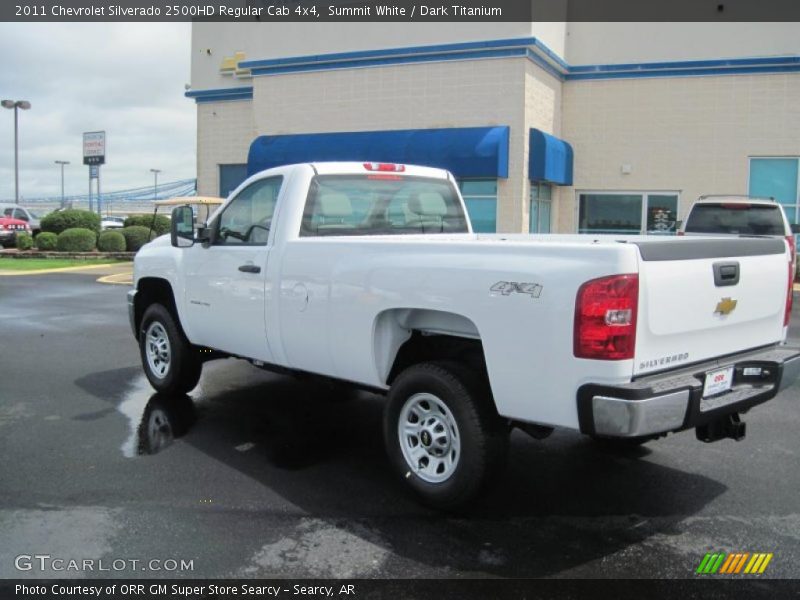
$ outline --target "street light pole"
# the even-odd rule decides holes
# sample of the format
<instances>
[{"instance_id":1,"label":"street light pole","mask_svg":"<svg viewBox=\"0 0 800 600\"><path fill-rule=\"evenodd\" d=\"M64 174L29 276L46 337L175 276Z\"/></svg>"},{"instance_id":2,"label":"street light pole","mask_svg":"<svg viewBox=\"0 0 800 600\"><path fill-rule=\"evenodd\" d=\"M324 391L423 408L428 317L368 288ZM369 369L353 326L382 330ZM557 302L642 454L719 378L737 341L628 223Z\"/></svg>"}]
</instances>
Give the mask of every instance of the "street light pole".
<instances>
[{"instance_id":1,"label":"street light pole","mask_svg":"<svg viewBox=\"0 0 800 600\"><path fill-rule=\"evenodd\" d=\"M64 166L71 163L68 161L56 160L54 163L60 165L61 169L61 208L64 208L65 204L64 181Z\"/></svg>"},{"instance_id":2,"label":"street light pole","mask_svg":"<svg viewBox=\"0 0 800 600\"><path fill-rule=\"evenodd\" d=\"M150 170L154 175L154 201L157 200L157 185L158 175L161 171L162 170L156 169L150 169Z\"/></svg>"},{"instance_id":3,"label":"street light pole","mask_svg":"<svg viewBox=\"0 0 800 600\"><path fill-rule=\"evenodd\" d=\"M0 105L5 108L14 110L14 139L15 179L15 202L19 205L19 178L18 155L18 109L27 110L31 108L30 102L26 101L1 100Z\"/></svg>"}]
</instances>

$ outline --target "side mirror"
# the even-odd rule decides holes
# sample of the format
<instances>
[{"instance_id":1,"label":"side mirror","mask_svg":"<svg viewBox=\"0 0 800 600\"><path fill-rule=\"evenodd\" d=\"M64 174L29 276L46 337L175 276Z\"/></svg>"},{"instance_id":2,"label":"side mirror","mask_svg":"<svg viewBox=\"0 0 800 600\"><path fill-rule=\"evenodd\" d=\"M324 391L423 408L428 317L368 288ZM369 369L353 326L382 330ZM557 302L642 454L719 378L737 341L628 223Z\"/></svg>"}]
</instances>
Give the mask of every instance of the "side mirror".
<instances>
[{"instance_id":1,"label":"side mirror","mask_svg":"<svg viewBox=\"0 0 800 600\"><path fill-rule=\"evenodd\" d=\"M171 244L175 247L191 247L194 243L193 210L188 204L174 208L171 214Z\"/></svg>"},{"instance_id":2,"label":"side mirror","mask_svg":"<svg viewBox=\"0 0 800 600\"><path fill-rule=\"evenodd\" d=\"M790 224L790 228L792 233L795 234L800 234L800 224Z\"/></svg>"}]
</instances>

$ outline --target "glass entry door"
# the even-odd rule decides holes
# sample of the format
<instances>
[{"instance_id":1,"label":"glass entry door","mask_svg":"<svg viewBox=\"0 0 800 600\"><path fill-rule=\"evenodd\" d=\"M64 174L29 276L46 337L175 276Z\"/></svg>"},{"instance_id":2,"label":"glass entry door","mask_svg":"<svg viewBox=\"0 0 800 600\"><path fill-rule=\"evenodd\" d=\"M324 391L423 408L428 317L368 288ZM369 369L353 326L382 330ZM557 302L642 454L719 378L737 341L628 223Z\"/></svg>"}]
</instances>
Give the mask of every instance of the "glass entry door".
<instances>
[{"instance_id":1,"label":"glass entry door","mask_svg":"<svg viewBox=\"0 0 800 600\"><path fill-rule=\"evenodd\" d=\"M578 211L578 233L605 234L617 235L621 234L636 235L644 233L658 235L674 235L676 230L678 203L678 194L666 192L642 193L588 192L579 194Z\"/></svg>"}]
</instances>

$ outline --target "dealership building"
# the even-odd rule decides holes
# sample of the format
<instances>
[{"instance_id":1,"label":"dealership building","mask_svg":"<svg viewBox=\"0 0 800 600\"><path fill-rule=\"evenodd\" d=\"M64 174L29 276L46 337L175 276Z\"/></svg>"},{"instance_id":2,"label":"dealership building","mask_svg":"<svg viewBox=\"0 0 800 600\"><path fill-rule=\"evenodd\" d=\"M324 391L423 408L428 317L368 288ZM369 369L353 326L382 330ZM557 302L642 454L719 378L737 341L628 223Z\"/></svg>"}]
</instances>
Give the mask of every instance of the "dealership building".
<instances>
[{"instance_id":1,"label":"dealership building","mask_svg":"<svg viewBox=\"0 0 800 600\"><path fill-rule=\"evenodd\" d=\"M447 168L456 176L476 230L491 232L618 233L671 233L696 198L708 194L747 194L772 197L784 205L792 222L798 222L800 183L800 32L794 23L222 23L193 23L191 88L185 94L196 102L198 194L226 195L249 174L273 166L305 161L346 160L413 163Z\"/></svg>"}]
</instances>

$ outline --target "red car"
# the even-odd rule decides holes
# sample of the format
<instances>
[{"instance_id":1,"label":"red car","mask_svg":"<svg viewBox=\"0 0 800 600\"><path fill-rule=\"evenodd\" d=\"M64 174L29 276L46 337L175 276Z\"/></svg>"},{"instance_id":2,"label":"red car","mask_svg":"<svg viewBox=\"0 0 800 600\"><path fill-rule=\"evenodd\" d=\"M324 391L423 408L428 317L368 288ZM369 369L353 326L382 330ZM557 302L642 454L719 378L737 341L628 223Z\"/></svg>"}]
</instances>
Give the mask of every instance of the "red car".
<instances>
[{"instance_id":1,"label":"red car","mask_svg":"<svg viewBox=\"0 0 800 600\"><path fill-rule=\"evenodd\" d=\"M0 243L4 247L10 247L14 245L16 241L16 236L18 232L25 232L30 234L31 230L28 224L22 220L13 218L0 216Z\"/></svg>"}]
</instances>

